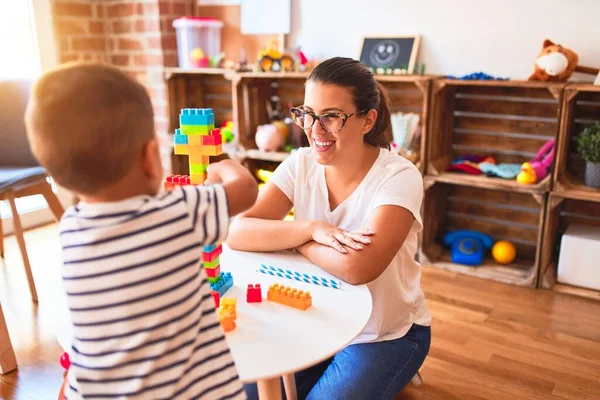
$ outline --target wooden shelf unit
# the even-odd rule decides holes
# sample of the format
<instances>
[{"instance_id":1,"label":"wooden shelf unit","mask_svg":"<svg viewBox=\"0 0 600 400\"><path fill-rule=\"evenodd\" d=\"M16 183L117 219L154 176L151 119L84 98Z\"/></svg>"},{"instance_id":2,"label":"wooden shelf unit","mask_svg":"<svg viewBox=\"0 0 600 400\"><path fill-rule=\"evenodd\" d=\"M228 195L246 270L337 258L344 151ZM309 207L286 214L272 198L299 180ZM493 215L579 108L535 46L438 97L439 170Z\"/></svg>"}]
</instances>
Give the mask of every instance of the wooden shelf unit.
<instances>
[{"instance_id":1,"label":"wooden shelf unit","mask_svg":"<svg viewBox=\"0 0 600 400\"><path fill-rule=\"evenodd\" d=\"M600 227L600 202L580 200L567 197L555 192L550 194L547 204L546 219L544 230L544 241L541 254L541 259L539 287L590 298L600 300L600 291L563 284L557 282L557 271L561 237L571 223L576 223Z\"/></svg>"},{"instance_id":2,"label":"wooden shelf unit","mask_svg":"<svg viewBox=\"0 0 600 400\"><path fill-rule=\"evenodd\" d=\"M544 192L551 189L552 179L548 178L535 185L522 185L513 180L480 175L475 179L462 176L468 174L447 172L447 168L455 157L473 154L494 157L497 164L504 163L521 164L532 159L543 145L550 139L557 139L559 128L563 84L522 81L466 81L441 79L433 81L432 92L432 106L428 150L427 175L441 176L449 182L465 180L474 184L491 185L511 190Z\"/></svg>"},{"instance_id":3,"label":"wooden shelf unit","mask_svg":"<svg viewBox=\"0 0 600 400\"><path fill-rule=\"evenodd\" d=\"M205 68L194 69L166 68L165 73L169 96L169 129L172 133L179 125L178 119L181 108L212 107L218 124L231 119L234 123L236 142L239 152L235 157L250 162L256 161L282 162L290 154L285 152L264 153L258 150L255 141L255 134L258 126L269 122L265 103L273 93L280 97L284 113L290 107L302 104L304 100L304 84L310 73L296 72L289 73L283 72L238 72L229 70ZM425 169L429 117L430 89L433 77L425 75L377 75L376 79L388 90L391 102L391 112L412 112L419 114L422 132L420 147L420 159L416 164L423 174ZM187 166L179 156L172 156L173 173L187 174ZM303 135L302 129L290 123L290 135Z\"/></svg>"},{"instance_id":4,"label":"wooden shelf unit","mask_svg":"<svg viewBox=\"0 0 600 400\"><path fill-rule=\"evenodd\" d=\"M574 84L566 87L564 94L560 140L557 147L557 158L554 173L555 186L554 191L567 198L586 200L600 201L600 190L584 186L585 162L577 152L576 139L581 133L585 127L592 124L596 121L600 121L600 85Z\"/></svg>"},{"instance_id":5,"label":"wooden shelf unit","mask_svg":"<svg viewBox=\"0 0 600 400\"><path fill-rule=\"evenodd\" d=\"M431 266L473 276L525 287L535 287L537 282L546 200L546 194L536 193L522 193L494 188L482 188L460 182L451 183L439 181L437 177L427 176L425 180L425 195L423 204L424 226L419 247L419 260L425 266ZM489 235L496 240L508 240L514 243L517 250L517 259L509 265L500 265L488 256L480 266L472 267L452 263L449 249L443 243L443 235L453 230L475 230Z\"/></svg>"}]
</instances>

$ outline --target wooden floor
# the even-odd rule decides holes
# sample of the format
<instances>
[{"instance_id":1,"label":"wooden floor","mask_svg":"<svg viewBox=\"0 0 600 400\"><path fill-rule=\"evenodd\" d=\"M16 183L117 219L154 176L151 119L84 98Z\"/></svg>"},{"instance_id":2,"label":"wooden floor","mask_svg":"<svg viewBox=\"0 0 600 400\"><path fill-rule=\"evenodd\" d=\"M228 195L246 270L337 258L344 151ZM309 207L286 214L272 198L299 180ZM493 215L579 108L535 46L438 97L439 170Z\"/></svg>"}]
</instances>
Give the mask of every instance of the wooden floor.
<instances>
[{"instance_id":1,"label":"wooden floor","mask_svg":"<svg viewBox=\"0 0 600 400\"><path fill-rule=\"evenodd\" d=\"M424 383L421 387L407 387L396 399L600 399L600 303L554 292L519 288L426 268L423 275L423 286L433 318L431 352L421 371ZM0 262L0 297L19 364L19 370L0 377L0 399L55 399L63 375L58 359L62 352L52 333L52 317L47 306L56 287L48 276L48 271L60 263L57 229L52 225L28 233L26 239L40 298L39 307L31 303L20 258L14 238L6 238L6 259Z\"/></svg>"}]
</instances>

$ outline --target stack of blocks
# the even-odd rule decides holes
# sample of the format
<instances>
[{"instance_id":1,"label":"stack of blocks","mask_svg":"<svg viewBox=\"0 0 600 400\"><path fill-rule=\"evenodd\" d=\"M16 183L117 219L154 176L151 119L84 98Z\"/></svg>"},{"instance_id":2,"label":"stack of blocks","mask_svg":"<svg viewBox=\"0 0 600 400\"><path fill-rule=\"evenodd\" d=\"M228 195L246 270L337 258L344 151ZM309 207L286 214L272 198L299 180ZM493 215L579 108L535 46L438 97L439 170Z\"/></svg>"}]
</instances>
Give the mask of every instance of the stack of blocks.
<instances>
[{"instance_id":1,"label":"stack of blocks","mask_svg":"<svg viewBox=\"0 0 600 400\"><path fill-rule=\"evenodd\" d=\"M180 128L175 130L174 139L174 154L179 155L189 155L189 176L181 175L171 175L167 177L164 183L165 190L172 190L178 186L195 185L202 185L205 181L210 156L217 156L223 154L222 145L223 141L221 131L215 128L215 118L211 108L200 108L196 109L186 108L181 111L180 118ZM220 243L203 247L202 260L211 288L216 307L219 307L220 299L233 284L231 273L224 273L220 271L220 256L222 252L222 247ZM230 320L221 318L222 312L219 312L220 320L225 321ZM231 324L224 322L232 329Z\"/></svg>"},{"instance_id":2,"label":"stack of blocks","mask_svg":"<svg viewBox=\"0 0 600 400\"><path fill-rule=\"evenodd\" d=\"M225 332L232 330L236 327L235 321L237 317L236 308L236 298L224 298L221 300L221 304L218 311L219 320Z\"/></svg>"},{"instance_id":3,"label":"stack of blocks","mask_svg":"<svg viewBox=\"0 0 600 400\"><path fill-rule=\"evenodd\" d=\"M189 155L189 164L190 180L192 184L202 184L206 178L206 172L209 162L209 156L216 156L223 153L222 146L222 136L220 130L214 128L214 115L211 108L204 109L182 109L180 116L180 129L175 129L174 142L174 151L176 155Z\"/></svg>"}]
</instances>

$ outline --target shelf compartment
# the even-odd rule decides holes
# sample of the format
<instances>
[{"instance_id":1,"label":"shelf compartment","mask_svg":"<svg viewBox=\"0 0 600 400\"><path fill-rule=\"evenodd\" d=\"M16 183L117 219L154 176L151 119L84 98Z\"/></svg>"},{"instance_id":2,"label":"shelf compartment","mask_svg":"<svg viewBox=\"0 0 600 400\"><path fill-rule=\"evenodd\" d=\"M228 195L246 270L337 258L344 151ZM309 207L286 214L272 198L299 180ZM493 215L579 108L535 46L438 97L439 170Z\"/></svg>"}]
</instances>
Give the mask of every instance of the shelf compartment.
<instances>
[{"instance_id":1,"label":"shelf compartment","mask_svg":"<svg viewBox=\"0 0 600 400\"><path fill-rule=\"evenodd\" d=\"M545 211L546 195L539 193L519 193L493 188L480 188L465 184L448 183L429 176L425 178L425 195L423 207L424 226L419 247L419 259L424 266L430 266L477 277L519 286L536 287L542 234ZM464 266L451 262L450 249L443 245L443 235L453 230L475 230L490 235L495 240L507 240L512 242L517 250L517 258L512 264L500 265L492 259L489 251L482 265L475 267Z\"/></svg>"},{"instance_id":2,"label":"shelf compartment","mask_svg":"<svg viewBox=\"0 0 600 400\"><path fill-rule=\"evenodd\" d=\"M600 300L600 291L563 284L557 282L557 272L561 238L570 224L575 223L600 227L600 202L580 200L566 197L558 193L551 193L547 204L546 219L544 230L544 239L541 254L539 287L590 298Z\"/></svg>"},{"instance_id":3,"label":"shelf compartment","mask_svg":"<svg viewBox=\"0 0 600 400\"><path fill-rule=\"evenodd\" d=\"M558 144L556 166L554 173L554 190L563 196L568 198L600 202L600 190L589 187L584 185L585 162L577 151L576 140L586 126L600 120L600 86L584 84L573 84L565 88L563 103L563 114L562 118L560 140Z\"/></svg>"},{"instance_id":4,"label":"shelf compartment","mask_svg":"<svg viewBox=\"0 0 600 400\"><path fill-rule=\"evenodd\" d=\"M510 163L521 164L532 159L547 140L558 138L561 113L561 102L564 85L555 83L520 81L463 81L442 79L434 81L432 87L432 103L430 132L428 142L428 152L427 175L445 176L448 181L453 179L462 180L456 175L469 175L460 173L450 174L447 169L454 157L475 154L494 157L497 163ZM485 182L489 180L492 186L523 192L545 192L551 189L552 179L545 179L534 185L522 185L513 180L508 180L478 175L479 180L465 181L486 186Z\"/></svg>"}]
</instances>

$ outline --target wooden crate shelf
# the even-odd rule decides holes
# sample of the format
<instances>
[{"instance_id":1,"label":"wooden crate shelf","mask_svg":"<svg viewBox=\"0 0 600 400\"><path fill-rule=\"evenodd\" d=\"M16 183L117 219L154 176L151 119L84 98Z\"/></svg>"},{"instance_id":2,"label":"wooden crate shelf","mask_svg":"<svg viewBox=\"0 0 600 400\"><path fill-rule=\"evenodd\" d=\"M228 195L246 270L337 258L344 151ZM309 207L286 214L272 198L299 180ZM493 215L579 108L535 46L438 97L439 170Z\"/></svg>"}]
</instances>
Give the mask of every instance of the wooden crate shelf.
<instances>
[{"instance_id":1,"label":"wooden crate shelf","mask_svg":"<svg viewBox=\"0 0 600 400\"><path fill-rule=\"evenodd\" d=\"M560 241L562 236L570 224L576 223L600 227L600 202L587 201L564 197L562 193L551 193L547 204L546 219L544 230L544 239L541 254L539 287L590 298L600 300L600 291L563 284L557 282L557 273L560 245Z\"/></svg>"},{"instance_id":2,"label":"wooden crate shelf","mask_svg":"<svg viewBox=\"0 0 600 400\"><path fill-rule=\"evenodd\" d=\"M432 105L427 150L427 174L438 176L449 182L453 181L473 184L483 187L495 187L522 192L545 192L551 189L552 179L548 178L534 185L522 185L513 180L448 172L447 168L455 157L470 154L475 154L494 157L497 163L512 163L521 164L532 159L543 145L550 139L556 139L558 134L561 114L561 103L564 84L558 83L520 81L467 81L440 79L433 82L431 91Z\"/></svg>"},{"instance_id":3,"label":"wooden crate shelf","mask_svg":"<svg viewBox=\"0 0 600 400\"><path fill-rule=\"evenodd\" d=\"M438 177L427 176L425 180L425 195L423 207L424 226L419 247L419 260L425 266L431 266L477 277L520 286L535 287L537 282L540 252L545 211L546 195L539 193L521 193L493 188L483 188L461 183L450 183L438 181ZM447 232L464 229L477 231L490 235L495 240L508 240L515 244L517 251L517 259L509 265L499 265L489 255L481 266L471 267L451 263L450 250L443 245L443 235Z\"/></svg>"},{"instance_id":4,"label":"wooden crate shelf","mask_svg":"<svg viewBox=\"0 0 600 400\"><path fill-rule=\"evenodd\" d=\"M556 166L554 173L554 190L565 197L574 199L589 200L600 202L600 189L591 188L584 185L585 162L577 152L576 139L585 127L600 120L600 86L585 84L574 84L566 87L564 92L563 109L560 140L558 144Z\"/></svg>"}]
</instances>

